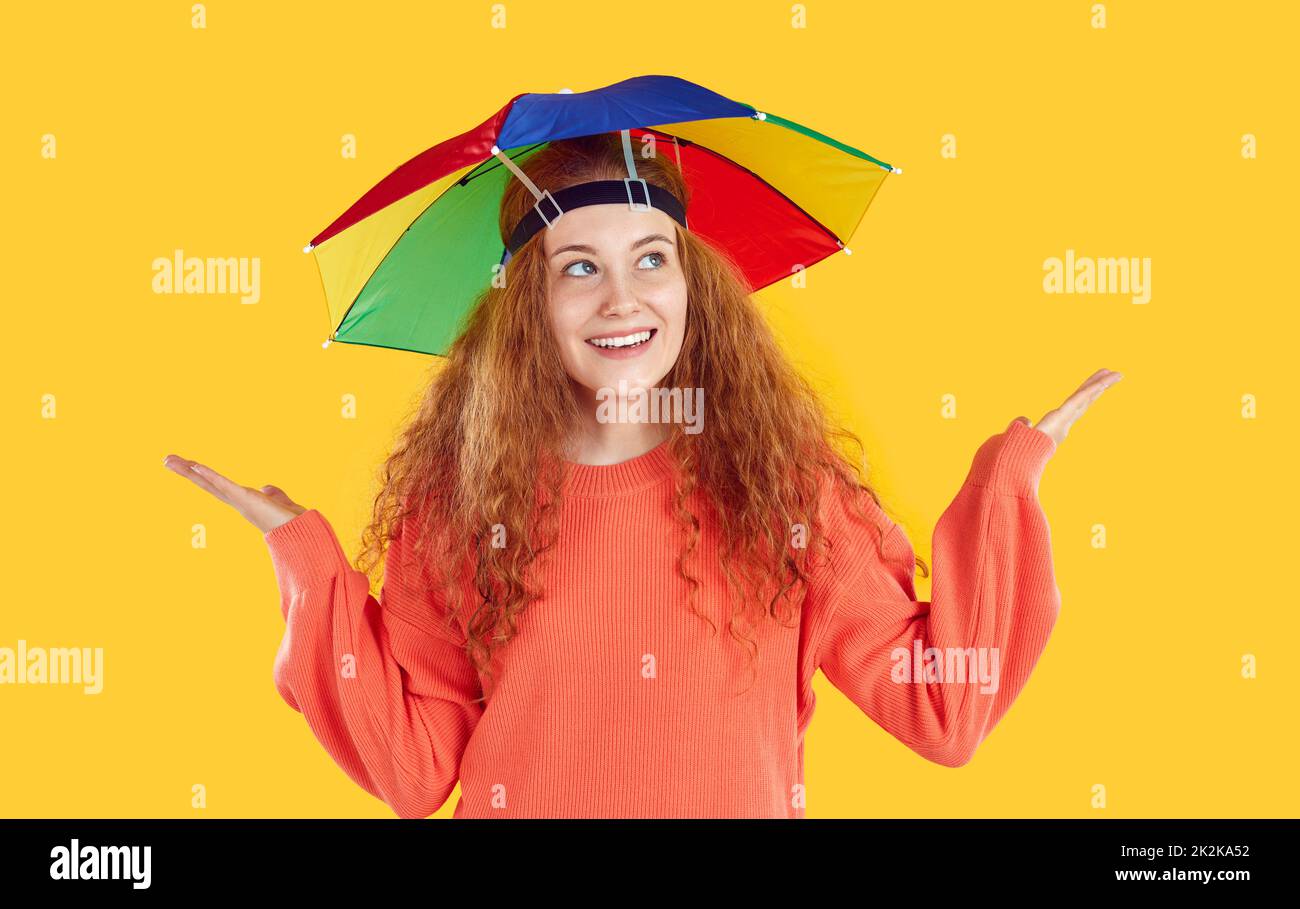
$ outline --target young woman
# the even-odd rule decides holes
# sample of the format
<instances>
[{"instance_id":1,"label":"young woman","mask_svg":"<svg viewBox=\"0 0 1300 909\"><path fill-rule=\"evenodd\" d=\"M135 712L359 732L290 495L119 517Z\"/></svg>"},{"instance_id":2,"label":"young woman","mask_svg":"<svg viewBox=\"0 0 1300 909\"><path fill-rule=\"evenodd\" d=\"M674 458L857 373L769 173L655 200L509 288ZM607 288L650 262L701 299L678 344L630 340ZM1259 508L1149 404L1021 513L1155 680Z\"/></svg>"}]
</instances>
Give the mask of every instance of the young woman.
<instances>
[{"instance_id":1,"label":"young woman","mask_svg":"<svg viewBox=\"0 0 1300 909\"><path fill-rule=\"evenodd\" d=\"M1120 374L1101 369L1035 426L1020 417L977 449L968 477L935 528L932 602L917 602L912 580L919 558L859 471L855 436L829 423L813 391L788 364L730 260L683 226L689 189L668 155L637 162L637 175L672 195L648 212L596 201L569 208L550 228L524 224L535 199L516 178L502 200L500 235L519 240L499 285L485 290L386 464L363 551L353 568L326 518L272 486L246 488L193 461L169 455L166 465L235 508L263 532L276 570L286 628L274 667L276 689L352 779L404 817L428 817L460 782L455 817L804 817L803 738L814 709L813 674L819 669L870 718L926 759L954 768L965 764L1022 690L1059 613L1048 526L1035 494L1041 472L1074 421ZM533 184L557 190L627 176L617 133L551 143L523 166ZM638 391L676 395L655 423L634 407ZM385 567L378 599L372 593L372 572ZM702 410L688 423L686 403L702 400Z\"/></svg>"}]
</instances>

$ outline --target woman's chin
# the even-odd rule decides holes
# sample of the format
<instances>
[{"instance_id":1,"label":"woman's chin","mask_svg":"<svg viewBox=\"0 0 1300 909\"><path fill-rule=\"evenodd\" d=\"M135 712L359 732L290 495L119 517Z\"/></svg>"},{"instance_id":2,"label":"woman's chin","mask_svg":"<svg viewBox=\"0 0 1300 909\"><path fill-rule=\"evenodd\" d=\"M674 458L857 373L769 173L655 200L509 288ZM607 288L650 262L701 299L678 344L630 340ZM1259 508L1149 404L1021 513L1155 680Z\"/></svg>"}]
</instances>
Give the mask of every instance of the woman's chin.
<instances>
[{"instance_id":1,"label":"woman's chin","mask_svg":"<svg viewBox=\"0 0 1300 909\"><path fill-rule=\"evenodd\" d=\"M602 391L618 393L620 389L653 388L662 377L661 373L644 367L638 363L635 367L629 364L621 368L617 365L589 371L584 374L580 383L594 394Z\"/></svg>"}]
</instances>

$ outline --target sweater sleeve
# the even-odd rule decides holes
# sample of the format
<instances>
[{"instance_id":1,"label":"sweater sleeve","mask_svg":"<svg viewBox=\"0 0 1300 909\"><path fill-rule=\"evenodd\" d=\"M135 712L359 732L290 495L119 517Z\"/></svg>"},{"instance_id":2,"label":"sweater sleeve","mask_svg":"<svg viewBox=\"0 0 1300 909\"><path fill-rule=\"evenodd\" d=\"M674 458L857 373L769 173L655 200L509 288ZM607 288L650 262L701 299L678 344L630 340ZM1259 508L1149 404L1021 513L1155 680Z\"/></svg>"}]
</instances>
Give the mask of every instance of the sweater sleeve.
<instances>
[{"instance_id":1,"label":"sweater sleeve","mask_svg":"<svg viewBox=\"0 0 1300 909\"><path fill-rule=\"evenodd\" d=\"M464 640L438 620L428 589L415 580L422 576L410 563L406 541L400 530L389 543L379 601L371 595L368 577L350 565L329 522L314 508L265 534L275 570L286 626L274 665L274 682L281 697L304 716L313 733L336 763L358 784L404 818L426 818L444 804L457 782L461 757L482 711L480 680L464 648Z\"/></svg>"},{"instance_id":2,"label":"sweater sleeve","mask_svg":"<svg viewBox=\"0 0 1300 909\"><path fill-rule=\"evenodd\" d=\"M863 491L860 498L886 536L878 548L875 527L867 527L846 510L842 497L831 497L827 532L833 543L829 570L809 590L814 661L829 681L877 724L926 759L951 768L965 765L1018 696L1045 646L1060 609L1060 594L1054 579L1049 525L1037 499L1038 478L1057 445L1051 436L1017 421L982 445L959 492L938 521L932 539L932 601L917 601L913 586L914 554L909 539Z\"/></svg>"}]
</instances>

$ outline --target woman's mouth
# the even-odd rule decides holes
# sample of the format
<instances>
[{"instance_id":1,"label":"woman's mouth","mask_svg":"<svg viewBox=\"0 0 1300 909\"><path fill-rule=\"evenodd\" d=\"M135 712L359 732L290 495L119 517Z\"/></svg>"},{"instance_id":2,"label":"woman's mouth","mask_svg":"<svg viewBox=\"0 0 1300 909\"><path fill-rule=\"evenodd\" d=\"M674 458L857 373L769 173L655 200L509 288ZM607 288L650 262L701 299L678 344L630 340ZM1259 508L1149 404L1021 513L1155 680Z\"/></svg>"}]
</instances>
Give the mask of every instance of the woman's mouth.
<instances>
[{"instance_id":1,"label":"woman's mouth","mask_svg":"<svg viewBox=\"0 0 1300 909\"><path fill-rule=\"evenodd\" d=\"M647 348L657 334L658 329L650 328L619 335L611 335L586 339L585 343L592 347L602 356L613 359L624 359L637 356Z\"/></svg>"}]
</instances>

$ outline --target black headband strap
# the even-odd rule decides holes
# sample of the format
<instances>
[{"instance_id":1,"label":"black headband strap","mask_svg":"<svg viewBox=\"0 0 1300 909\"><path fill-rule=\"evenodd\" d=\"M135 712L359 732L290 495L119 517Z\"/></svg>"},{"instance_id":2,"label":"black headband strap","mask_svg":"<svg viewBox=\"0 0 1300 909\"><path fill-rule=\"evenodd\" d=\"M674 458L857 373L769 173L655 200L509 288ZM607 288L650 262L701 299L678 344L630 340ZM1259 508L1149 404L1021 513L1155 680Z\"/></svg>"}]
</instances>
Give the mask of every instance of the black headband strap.
<instances>
[{"instance_id":1,"label":"black headband strap","mask_svg":"<svg viewBox=\"0 0 1300 909\"><path fill-rule=\"evenodd\" d=\"M643 179L626 178L621 180L592 181L568 187L553 194L545 190L532 209L516 224L511 236L507 254L512 256L537 232L556 223L564 212L587 205L604 204L628 204L633 211L646 211L650 208L659 209L687 228L685 209L680 200L670 192L655 184L649 184Z\"/></svg>"}]
</instances>

